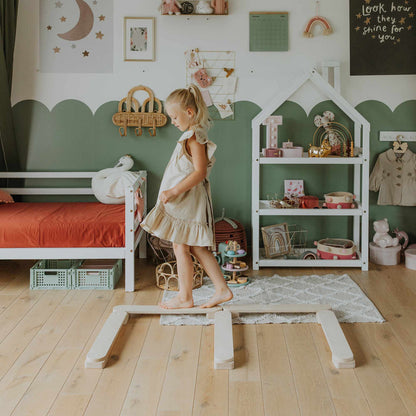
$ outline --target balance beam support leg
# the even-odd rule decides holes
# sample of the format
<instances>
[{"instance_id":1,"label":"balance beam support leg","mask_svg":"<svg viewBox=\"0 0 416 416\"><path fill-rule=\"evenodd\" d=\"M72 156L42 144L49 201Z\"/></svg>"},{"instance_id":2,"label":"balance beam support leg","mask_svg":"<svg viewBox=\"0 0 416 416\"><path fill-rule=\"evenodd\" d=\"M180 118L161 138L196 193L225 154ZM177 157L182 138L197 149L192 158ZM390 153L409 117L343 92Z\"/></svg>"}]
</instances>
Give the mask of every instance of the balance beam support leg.
<instances>
[{"instance_id":1,"label":"balance beam support leg","mask_svg":"<svg viewBox=\"0 0 416 416\"><path fill-rule=\"evenodd\" d=\"M230 370L234 368L234 351L233 344L232 321L232 315L230 311L221 311L215 313L214 340L214 369L226 369Z\"/></svg>"}]
</instances>

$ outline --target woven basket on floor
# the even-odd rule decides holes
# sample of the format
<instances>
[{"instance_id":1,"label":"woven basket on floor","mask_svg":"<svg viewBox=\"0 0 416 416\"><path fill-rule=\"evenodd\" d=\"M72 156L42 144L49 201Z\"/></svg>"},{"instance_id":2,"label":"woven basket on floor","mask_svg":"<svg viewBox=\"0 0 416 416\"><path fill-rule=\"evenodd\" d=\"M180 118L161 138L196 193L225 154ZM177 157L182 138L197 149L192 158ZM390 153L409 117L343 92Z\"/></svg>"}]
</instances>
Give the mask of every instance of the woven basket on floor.
<instances>
[{"instance_id":1,"label":"woven basket on floor","mask_svg":"<svg viewBox=\"0 0 416 416\"><path fill-rule=\"evenodd\" d=\"M177 265L176 261L171 261L160 264L156 268L156 285L160 288L164 290L177 291L179 290L179 283L178 278ZM193 289L201 287L203 282L204 270L196 259L192 255L193 265Z\"/></svg>"}]
</instances>

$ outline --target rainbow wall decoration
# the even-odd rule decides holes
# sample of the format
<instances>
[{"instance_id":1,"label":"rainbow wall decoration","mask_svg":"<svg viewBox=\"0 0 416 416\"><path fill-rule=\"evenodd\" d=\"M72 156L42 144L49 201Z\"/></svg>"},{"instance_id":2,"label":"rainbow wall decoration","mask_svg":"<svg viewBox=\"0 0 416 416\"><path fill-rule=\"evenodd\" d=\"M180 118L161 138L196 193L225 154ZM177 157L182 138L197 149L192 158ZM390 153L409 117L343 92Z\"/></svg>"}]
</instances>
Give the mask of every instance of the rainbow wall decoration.
<instances>
[{"instance_id":1,"label":"rainbow wall decoration","mask_svg":"<svg viewBox=\"0 0 416 416\"><path fill-rule=\"evenodd\" d=\"M327 35L332 34L333 30L330 24L327 19L321 16L315 16L309 20L304 31L304 36L307 37L313 37L313 28L318 25L322 27L323 31L323 35Z\"/></svg>"}]
</instances>

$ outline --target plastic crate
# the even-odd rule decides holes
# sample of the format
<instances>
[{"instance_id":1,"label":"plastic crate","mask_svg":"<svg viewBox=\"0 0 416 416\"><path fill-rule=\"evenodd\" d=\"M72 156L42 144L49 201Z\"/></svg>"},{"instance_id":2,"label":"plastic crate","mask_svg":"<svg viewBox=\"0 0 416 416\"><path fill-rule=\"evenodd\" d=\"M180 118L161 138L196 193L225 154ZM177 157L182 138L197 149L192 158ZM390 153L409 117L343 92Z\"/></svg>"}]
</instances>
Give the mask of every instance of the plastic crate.
<instances>
[{"instance_id":1,"label":"plastic crate","mask_svg":"<svg viewBox=\"0 0 416 416\"><path fill-rule=\"evenodd\" d=\"M122 260L100 260L92 260L84 261L75 271L72 287L75 289L114 289L122 273Z\"/></svg>"},{"instance_id":2,"label":"plastic crate","mask_svg":"<svg viewBox=\"0 0 416 416\"><path fill-rule=\"evenodd\" d=\"M54 259L50 260L39 260L30 270L30 289L72 289L72 281L76 268L81 264L81 260L57 260Z\"/></svg>"}]
</instances>

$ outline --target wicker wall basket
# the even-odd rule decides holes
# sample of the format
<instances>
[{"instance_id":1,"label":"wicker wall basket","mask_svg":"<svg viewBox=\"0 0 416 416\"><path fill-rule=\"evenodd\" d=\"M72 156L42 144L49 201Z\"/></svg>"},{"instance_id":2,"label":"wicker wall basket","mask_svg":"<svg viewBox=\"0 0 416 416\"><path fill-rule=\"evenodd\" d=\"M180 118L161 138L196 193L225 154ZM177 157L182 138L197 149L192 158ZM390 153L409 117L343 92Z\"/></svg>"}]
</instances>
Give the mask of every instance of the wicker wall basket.
<instances>
[{"instance_id":1,"label":"wicker wall basket","mask_svg":"<svg viewBox=\"0 0 416 416\"><path fill-rule=\"evenodd\" d=\"M169 261L161 264L156 267L156 285L160 288L164 290L175 291L179 291L179 283L177 269L177 265L176 261ZM203 282L204 270L196 259L192 255L193 265L193 289L201 287Z\"/></svg>"}]
</instances>

